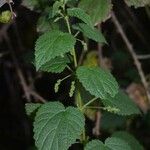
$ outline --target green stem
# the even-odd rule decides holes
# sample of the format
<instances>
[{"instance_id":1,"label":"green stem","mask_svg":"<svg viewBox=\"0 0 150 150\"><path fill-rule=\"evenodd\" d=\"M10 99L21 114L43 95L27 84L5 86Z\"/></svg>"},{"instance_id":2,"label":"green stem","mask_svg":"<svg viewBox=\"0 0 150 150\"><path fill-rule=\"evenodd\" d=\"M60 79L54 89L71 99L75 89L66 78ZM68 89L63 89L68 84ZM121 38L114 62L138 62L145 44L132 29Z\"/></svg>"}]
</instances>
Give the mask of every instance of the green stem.
<instances>
[{"instance_id":1,"label":"green stem","mask_svg":"<svg viewBox=\"0 0 150 150\"><path fill-rule=\"evenodd\" d=\"M72 34L71 29L69 22L69 17L67 16L66 15L65 20L67 25L68 31L71 35ZM77 59L75 49L72 50L72 51L74 62L75 69L77 66Z\"/></svg>"},{"instance_id":2,"label":"green stem","mask_svg":"<svg viewBox=\"0 0 150 150\"><path fill-rule=\"evenodd\" d=\"M99 98L94 98L91 100L82 107L82 110L86 109L85 108Z\"/></svg>"}]
</instances>

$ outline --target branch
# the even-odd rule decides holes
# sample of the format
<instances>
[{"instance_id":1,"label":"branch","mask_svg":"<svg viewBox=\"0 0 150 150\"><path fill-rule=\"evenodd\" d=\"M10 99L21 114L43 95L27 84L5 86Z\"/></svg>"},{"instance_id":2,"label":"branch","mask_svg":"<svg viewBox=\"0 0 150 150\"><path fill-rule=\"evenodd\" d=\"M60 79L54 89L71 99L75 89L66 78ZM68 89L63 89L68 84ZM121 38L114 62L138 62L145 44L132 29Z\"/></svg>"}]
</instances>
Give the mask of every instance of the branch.
<instances>
[{"instance_id":1,"label":"branch","mask_svg":"<svg viewBox=\"0 0 150 150\"><path fill-rule=\"evenodd\" d=\"M112 14L112 20L121 36L127 47L129 52L131 55L134 61L136 67L140 76L142 83L146 91L148 100L150 104L150 95L148 83L147 83L145 75L143 70L142 69L140 61L139 61L137 56L136 53L135 53L132 45L128 39L127 36L123 30L123 29L117 18L114 13L113 11Z\"/></svg>"}]
</instances>

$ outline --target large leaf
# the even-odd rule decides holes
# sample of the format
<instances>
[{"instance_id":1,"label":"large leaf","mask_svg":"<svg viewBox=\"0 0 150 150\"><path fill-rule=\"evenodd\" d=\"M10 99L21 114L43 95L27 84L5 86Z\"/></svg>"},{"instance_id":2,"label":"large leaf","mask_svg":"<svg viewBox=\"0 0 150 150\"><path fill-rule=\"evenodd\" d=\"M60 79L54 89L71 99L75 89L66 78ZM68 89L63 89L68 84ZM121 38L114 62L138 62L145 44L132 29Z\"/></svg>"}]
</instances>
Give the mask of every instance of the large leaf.
<instances>
[{"instance_id":1,"label":"large leaf","mask_svg":"<svg viewBox=\"0 0 150 150\"><path fill-rule=\"evenodd\" d=\"M98 67L88 67L82 66L77 69L77 76L79 80L82 84L86 90L87 90L93 95L96 97L99 97L103 99L107 98L109 96L114 97L118 92L118 85L115 79L111 74L110 72L102 69Z\"/></svg>"},{"instance_id":2,"label":"large leaf","mask_svg":"<svg viewBox=\"0 0 150 150\"><path fill-rule=\"evenodd\" d=\"M68 62L69 63L70 62L68 58L65 56L63 57L57 57L53 59L41 66L40 70L43 71L55 73L59 73L62 72L66 67Z\"/></svg>"},{"instance_id":3,"label":"large leaf","mask_svg":"<svg viewBox=\"0 0 150 150\"><path fill-rule=\"evenodd\" d=\"M120 111L115 112L118 114L121 115L126 115L139 114L140 112L137 106L136 105L124 92L120 91L119 92L116 96L112 98L113 97L109 97L106 99L102 99L103 104L107 107L108 106L115 108L116 108Z\"/></svg>"},{"instance_id":4,"label":"large leaf","mask_svg":"<svg viewBox=\"0 0 150 150\"><path fill-rule=\"evenodd\" d=\"M86 144L88 145L86 145L84 150L111 150L109 148L104 145L101 141L97 140L94 140L88 143Z\"/></svg>"},{"instance_id":5,"label":"large leaf","mask_svg":"<svg viewBox=\"0 0 150 150\"><path fill-rule=\"evenodd\" d=\"M135 8L139 7L143 7L147 5L150 5L150 0L125 0L126 3L130 6L134 6Z\"/></svg>"},{"instance_id":6,"label":"large leaf","mask_svg":"<svg viewBox=\"0 0 150 150\"><path fill-rule=\"evenodd\" d=\"M93 23L96 24L100 23L104 21L109 18L112 6L111 1L112 0L81 0L80 4L79 2L79 7L86 11L91 17Z\"/></svg>"},{"instance_id":7,"label":"large leaf","mask_svg":"<svg viewBox=\"0 0 150 150\"><path fill-rule=\"evenodd\" d=\"M105 145L111 149L112 150L132 150L130 146L131 145L127 145L129 144L125 141L119 138L113 137L109 138L108 137L105 141Z\"/></svg>"},{"instance_id":8,"label":"large leaf","mask_svg":"<svg viewBox=\"0 0 150 150\"><path fill-rule=\"evenodd\" d=\"M144 150L143 146L130 134L124 131L119 131L117 132L116 132L111 136L116 137L117 137L124 140L125 141L131 146L132 150Z\"/></svg>"},{"instance_id":9,"label":"large leaf","mask_svg":"<svg viewBox=\"0 0 150 150\"><path fill-rule=\"evenodd\" d=\"M81 20L88 25L92 27L92 24L90 16L84 12L85 11L79 8L69 8L68 10L67 8L68 15L74 17L76 17Z\"/></svg>"},{"instance_id":10,"label":"large leaf","mask_svg":"<svg viewBox=\"0 0 150 150\"><path fill-rule=\"evenodd\" d=\"M39 108L42 104L38 103L27 103L25 106L26 114L29 116Z\"/></svg>"},{"instance_id":11,"label":"large leaf","mask_svg":"<svg viewBox=\"0 0 150 150\"><path fill-rule=\"evenodd\" d=\"M57 102L50 102L41 106L36 115L34 125L34 137L36 145L39 150L68 150L71 144L75 143L76 139L79 139L81 134L84 129L84 122L85 120L83 115L78 109L73 107L69 107L65 109L63 105L61 103Z\"/></svg>"},{"instance_id":12,"label":"large leaf","mask_svg":"<svg viewBox=\"0 0 150 150\"><path fill-rule=\"evenodd\" d=\"M48 62L50 61L54 58L58 56L61 56L68 52L72 50L75 44L75 40L76 41L74 37L68 33L64 33L60 31L54 30L49 32L48 32L39 37L39 38L36 43L35 52L35 61L37 70L43 65Z\"/></svg>"},{"instance_id":13,"label":"large leaf","mask_svg":"<svg viewBox=\"0 0 150 150\"><path fill-rule=\"evenodd\" d=\"M73 28L80 31L81 32L87 37L90 39L94 40L94 41L102 43L107 43L105 39L105 38L102 33L95 28L92 28L86 24L82 23L77 24L79 25L74 25Z\"/></svg>"}]
</instances>

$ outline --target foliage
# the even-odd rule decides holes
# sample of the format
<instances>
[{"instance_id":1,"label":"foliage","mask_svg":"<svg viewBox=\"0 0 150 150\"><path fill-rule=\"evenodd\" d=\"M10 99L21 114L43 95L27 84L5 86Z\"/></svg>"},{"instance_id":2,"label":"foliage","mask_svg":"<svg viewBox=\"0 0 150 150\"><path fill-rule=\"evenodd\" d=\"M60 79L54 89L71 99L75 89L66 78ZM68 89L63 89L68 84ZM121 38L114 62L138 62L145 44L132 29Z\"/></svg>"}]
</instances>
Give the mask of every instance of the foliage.
<instances>
[{"instance_id":1,"label":"foliage","mask_svg":"<svg viewBox=\"0 0 150 150\"><path fill-rule=\"evenodd\" d=\"M88 50L88 44L87 40L91 39L101 44L105 44L107 43L102 32L98 30L94 26L105 21L110 17L110 13L112 8L112 4L110 0L81 0L80 2L71 0L57 0L50 2L50 11L46 11L46 8L39 6L48 5L46 0L41 2L34 0L31 1L27 0L22 4L33 10L40 10L46 12L49 17L54 23L58 24L57 29L51 28L47 30L49 25L46 18L42 19L43 34L37 39L35 46L35 65L37 71L43 71L53 73L60 73L67 69L68 69L67 76L58 80L54 87L57 94L60 84L70 76L73 80L70 86L70 92L67 94L71 97L75 95L76 103L76 107L70 107L65 108L63 104L59 102L48 102L44 104L30 104L26 105L27 114L29 115L36 110L34 125L34 134L35 144L39 150L66 150L77 141L83 144L87 143L84 149L87 150L96 150L100 149L105 150L134 150L136 146L140 148L140 144L133 138L125 133L115 134L111 137L106 139L104 144L98 140L94 140L88 143L85 128L85 119L84 115L88 107L92 106L92 104L98 100L98 104L102 102L101 107L102 110L121 115L126 115L141 114L139 109L126 94L119 90L118 84L114 76L106 69L102 69L101 67L88 65L89 66L82 65L79 62L78 55L78 41L83 47L83 52ZM91 100L82 99L82 92L80 89L80 84L92 98ZM145 5L148 3L141 3L138 1L126 0L128 5L133 5L136 7ZM83 39L78 37L79 32L84 37ZM77 24L73 24L76 20ZM44 29L45 24L46 28Z\"/></svg>"}]
</instances>

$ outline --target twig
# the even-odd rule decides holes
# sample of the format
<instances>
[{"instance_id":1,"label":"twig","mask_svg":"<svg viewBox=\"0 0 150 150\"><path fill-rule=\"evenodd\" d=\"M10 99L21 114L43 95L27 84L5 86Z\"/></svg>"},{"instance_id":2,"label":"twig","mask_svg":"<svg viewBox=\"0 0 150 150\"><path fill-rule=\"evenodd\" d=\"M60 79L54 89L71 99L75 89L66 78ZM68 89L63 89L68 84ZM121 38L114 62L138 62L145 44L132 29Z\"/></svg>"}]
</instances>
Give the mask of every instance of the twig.
<instances>
[{"instance_id":1,"label":"twig","mask_svg":"<svg viewBox=\"0 0 150 150\"><path fill-rule=\"evenodd\" d=\"M132 57L134 61L136 67L140 76L142 82L147 94L147 98L148 98L150 104L150 96L149 87L147 82L143 71L141 65L140 61L139 61L137 56L136 53L135 53L132 45L128 39L127 36L123 30L123 29L117 18L114 13L113 11L112 14L112 21L113 21L115 25L118 30L118 31L120 34L128 49L128 50Z\"/></svg>"},{"instance_id":2,"label":"twig","mask_svg":"<svg viewBox=\"0 0 150 150\"><path fill-rule=\"evenodd\" d=\"M140 59L150 59L150 54L148 55L149 54L145 55L137 55L137 58Z\"/></svg>"},{"instance_id":3,"label":"twig","mask_svg":"<svg viewBox=\"0 0 150 150\"><path fill-rule=\"evenodd\" d=\"M16 71L22 86L25 96L28 102L32 101L31 100L31 96L32 96L36 99L37 99L42 102L46 102L46 100L39 95L39 94L34 91L28 86L21 70L16 57L13 51L13 49L11 45L11 43L7 34L4 34L3 37L5 41L6 41L9 48L11 52L11 55L15 65Z\"/></svg>"},{"instance_id":4,"label":"twig","mask_svg":"<svg viewBox=\"0 0 150 150\"><path fill-rule=\"evenodd\" d=\"M100 134L100 126L101 118L102 116L100 111L97 111L96 113L95 126L93 129L93 134L97 136L97 138Z\"/></svg>"}]
</instances>

